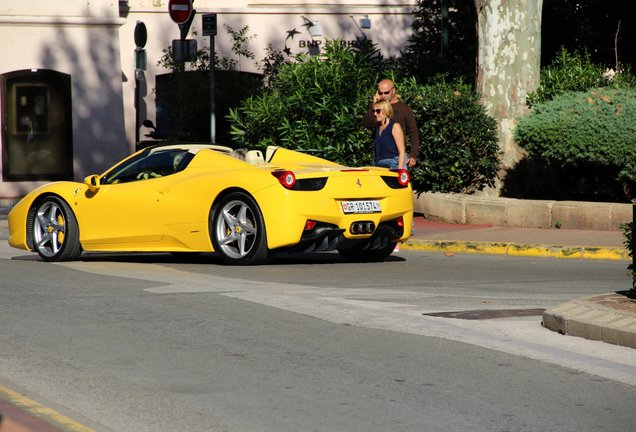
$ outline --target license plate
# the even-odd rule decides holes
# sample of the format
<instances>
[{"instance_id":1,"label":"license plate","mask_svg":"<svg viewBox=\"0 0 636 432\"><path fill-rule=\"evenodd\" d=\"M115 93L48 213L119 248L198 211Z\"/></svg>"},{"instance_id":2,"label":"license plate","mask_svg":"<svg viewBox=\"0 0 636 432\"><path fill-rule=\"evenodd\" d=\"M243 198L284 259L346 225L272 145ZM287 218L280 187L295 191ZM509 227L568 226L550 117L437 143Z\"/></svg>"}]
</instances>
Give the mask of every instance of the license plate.
<instances>
[{"instance_id":1,"label":"license plate","mask_svg":"<svg viewBox=\"0 0 636 432\"><path fill-rule=\"evenodd\" d=\"M342 209L345 214L358 213L376 213L381 212L380 203L376 200L367 200L363 201L342 201L341 203Z\"/></svg>"}]
</instances>

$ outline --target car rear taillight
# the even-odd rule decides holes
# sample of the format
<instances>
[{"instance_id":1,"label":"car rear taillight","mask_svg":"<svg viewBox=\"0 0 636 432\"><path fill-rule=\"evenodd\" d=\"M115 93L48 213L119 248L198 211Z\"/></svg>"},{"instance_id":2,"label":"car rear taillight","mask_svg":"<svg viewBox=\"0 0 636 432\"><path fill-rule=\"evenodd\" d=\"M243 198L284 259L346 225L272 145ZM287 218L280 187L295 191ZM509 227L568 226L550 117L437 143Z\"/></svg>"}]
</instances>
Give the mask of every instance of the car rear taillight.
<instances>
[{"instance_id":1,"label":"car rear taillight","mask_svg":"<svg viewBox=\"0 0 636 432\"><path fill-rule=\"evenodd\" d=\"M392 189L399 189L408 187L410 180L410 174L407 170L403 169L393 169L390 171L397 173L397 177L395 176L382 176L383 181Z\"/></svg>"},{"instance_id":2,"label":"car rear taillight","mask_svg":"<svg viewBox=\"0 0 636 432\"><path fill-rule=\"evenodd\" d=\"M410 175L408 171L408 170L403 169L399 169L397 170L398 176L398 181L401 186L406 186L409 184L410 180Z\"/></svg>"},{"instance_id":3,"label":"car rear taillight","mask_svg":"<svg viewBox=\"0 0 636 432\"><path fill-rule=\"evenodd\" d=\"M275 171L271 174L278 178L279 181L285 188L290 189L295 185L296 181L295 174L291 171Z\"/></svg>"},{"instance_id":4,"label":"car rear taillight","mask_svg":"<svg viewBox=\"0 0 636 432\"><path fill-rule=\"evenodd\" d=\"M317 223L316 221L312 220L307 220L305 226L304 230L306 231L310 231L314 229Z\"/></svg>"}]
</instances>

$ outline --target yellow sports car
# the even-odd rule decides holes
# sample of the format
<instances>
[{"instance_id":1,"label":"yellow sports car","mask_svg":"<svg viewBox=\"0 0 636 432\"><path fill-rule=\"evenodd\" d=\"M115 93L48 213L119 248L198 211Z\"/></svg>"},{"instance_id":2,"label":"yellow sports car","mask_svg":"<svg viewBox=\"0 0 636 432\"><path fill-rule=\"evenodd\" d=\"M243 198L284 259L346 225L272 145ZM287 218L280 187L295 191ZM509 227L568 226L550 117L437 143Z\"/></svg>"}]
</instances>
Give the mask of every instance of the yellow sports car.
<instances>
[{"instance_id":1,"label":"yellow sports car","mask_svg":"<svg viewBox=\"0 0 636 432\"><path fill-rule=\"evenodd\" d=\"M413 215L413 198L408 171L370 167L349 168L312 155L272 146L265 150L235 150L223 146L199 144L151 146L132 155L100 175L90 175L82 182L56 182L38 188L22 199L9 213L10 246L35 251L46 261L76 260L83 252L215 252L228 264L257 264L266 262L278 251L318 252L336 250L347 259L358 261L379 261L390 255L398 242L409 238Z\"/></svg>"}]
</instances>

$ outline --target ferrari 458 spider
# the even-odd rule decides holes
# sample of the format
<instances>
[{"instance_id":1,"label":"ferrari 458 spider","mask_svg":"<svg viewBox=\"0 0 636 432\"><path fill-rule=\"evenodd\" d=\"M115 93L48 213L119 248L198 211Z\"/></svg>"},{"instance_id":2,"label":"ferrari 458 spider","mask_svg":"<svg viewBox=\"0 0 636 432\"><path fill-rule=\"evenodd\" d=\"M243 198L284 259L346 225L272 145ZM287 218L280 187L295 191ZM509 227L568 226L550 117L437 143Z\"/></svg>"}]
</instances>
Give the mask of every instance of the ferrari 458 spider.
<instances>
[{"instance_id":1,"label":"ferrari 458 spider","mask_svg":"<svg viewBox=\"0 0 636 432\"><path fill-rule=\"evenodd\" d=\"M404 170L393 171L374 167L350 168L307 154L277 147L269 147L264 153L259 150L234 150L223 146L199 144L151 146L132 155L100 175L90 175L82 182L56 182L35 189L14 206L9 215L10 246L35 252L45 261L75 260L84 252L215 252L228 264L262 264L279 251L315 252L336 250L347 259L358 261L379 261L390 255L398 242L409 238L413 215L413 196L408 172Z\"/></svg>"}]
</instances>

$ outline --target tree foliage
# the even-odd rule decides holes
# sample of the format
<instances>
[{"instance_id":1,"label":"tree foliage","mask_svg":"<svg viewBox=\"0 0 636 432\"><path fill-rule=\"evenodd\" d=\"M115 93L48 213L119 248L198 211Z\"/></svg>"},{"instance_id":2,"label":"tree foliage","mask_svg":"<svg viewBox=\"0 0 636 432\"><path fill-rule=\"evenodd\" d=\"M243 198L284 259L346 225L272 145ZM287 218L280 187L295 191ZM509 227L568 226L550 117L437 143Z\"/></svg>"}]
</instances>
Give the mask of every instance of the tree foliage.
<instances>
[{"instance_id":1,"label":"tree foliage","mask_svg":"<svg viewBox=\"0 0 636 432\"><path fill-rule=\"evenodd\" d=\"M563 47L571 52L578 51L584 51L588 53L592 62L617 70L627 66L635 67L636 58L636 47L633 43L636 33L636 2L620 0L544 0L543 8L542 37L542 65L549 65Z\"/></svg>"},{"instance_id":2,"label":"tree foliage","mask_svg":"<svg viewBox=\"0 0 636 432\"><path fill-rule=\"evenodd\" d=\"M437 75L444 75L452 80L460 77L470 84L474 81L476 67L477 47L476 24L477 18L473 1L457 0L418 0L417 5L413 12L414 19L412 25L413 32L402 54L399 64L399 68L403 76L411 76L423 83L430 81Z\"/></svg>"}]
</instances>

